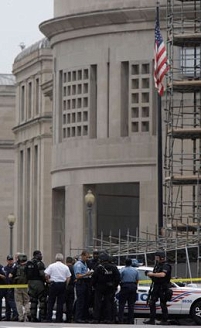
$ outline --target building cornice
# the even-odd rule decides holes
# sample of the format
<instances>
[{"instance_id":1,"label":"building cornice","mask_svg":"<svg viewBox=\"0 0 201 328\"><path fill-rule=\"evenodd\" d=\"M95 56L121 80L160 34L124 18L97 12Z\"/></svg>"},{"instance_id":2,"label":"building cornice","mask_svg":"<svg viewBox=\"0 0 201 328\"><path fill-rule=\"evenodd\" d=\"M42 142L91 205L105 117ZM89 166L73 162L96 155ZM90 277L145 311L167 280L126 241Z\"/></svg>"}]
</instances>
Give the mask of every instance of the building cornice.
<instances>
[{"instance_id":1,"label":"building cornice","mask_svg":"<svg viewBox=\"0 0 201 328\"><path fill-rule=\"evenodd\" d=\"M53 19L41 23L39 27L42 33L51 40L52 45L52 38L57 35L77 30L83 31L83 29L90 29L99 28L104 26L119 25L135 23L144 23L150 21L154 22L156 13L155 11L155 7L147 7L145 8L138 8L134 7L121 9L106 10L93 12L83 13L71 15L67 15L62 17L57 17ZM161 21L165 19L166 15L166 6L160 6L160 15Z\"/></svg>"},{"instance_id":2,"label":"building cornice","mask_svg":"<svg viewBox=\"0 0 201 328\"><path fill-rule=\"evenodd\" d=\"M16 133L23 129L27 128L33 125L40 124L45 122L49 122L52 123L52 115L50 112L50 114L38 117L39 118L35 118L31 120L24 122L16 126L11 130L15 133Z\"/></svg>"}]
</instances>

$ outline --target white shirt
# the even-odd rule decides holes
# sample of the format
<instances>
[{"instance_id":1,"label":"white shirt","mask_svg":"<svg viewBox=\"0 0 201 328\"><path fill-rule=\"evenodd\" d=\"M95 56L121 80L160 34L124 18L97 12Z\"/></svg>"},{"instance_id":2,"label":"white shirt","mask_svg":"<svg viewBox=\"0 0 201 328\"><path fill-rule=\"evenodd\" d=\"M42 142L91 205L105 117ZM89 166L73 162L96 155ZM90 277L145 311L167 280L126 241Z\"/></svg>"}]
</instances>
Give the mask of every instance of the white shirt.
<instances>
[{"instance_id":1,"label":"white shirt","mask_svg":"<svg viewBox=\"0 0 201 328\"><path fill-rule=\"evenodd\" d=\"M45 270L45 274L49 276L51 278L48 280L52 281L57 282L65 282L71 275L70 271L67 265L64 264L60 261L56 261L56 262L49 265Z\"/></svg>"}]
</instances>

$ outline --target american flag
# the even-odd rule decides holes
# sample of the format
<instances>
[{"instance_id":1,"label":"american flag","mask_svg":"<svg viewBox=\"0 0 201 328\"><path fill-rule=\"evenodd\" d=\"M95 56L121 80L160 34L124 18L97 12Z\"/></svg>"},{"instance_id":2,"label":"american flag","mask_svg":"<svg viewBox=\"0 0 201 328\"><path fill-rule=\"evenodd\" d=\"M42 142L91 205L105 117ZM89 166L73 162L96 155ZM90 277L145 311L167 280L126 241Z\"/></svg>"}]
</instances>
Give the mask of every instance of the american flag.
<instances>
[{"instance_id":1,"label":"american flag","mask_svg":"<svg viewBox=\"0 0 201 328\"><path fill-rule=\"evenodd\" d=\"M155 33L155 37L154 58L154 76L155 86L158 91L159 95L162 96L164 92L163 79L165 75L169 69L168 56L167 58L166 48L160 31L159 16L159 7L157 6L156 16Z\"/></svg>"}]
</instances>

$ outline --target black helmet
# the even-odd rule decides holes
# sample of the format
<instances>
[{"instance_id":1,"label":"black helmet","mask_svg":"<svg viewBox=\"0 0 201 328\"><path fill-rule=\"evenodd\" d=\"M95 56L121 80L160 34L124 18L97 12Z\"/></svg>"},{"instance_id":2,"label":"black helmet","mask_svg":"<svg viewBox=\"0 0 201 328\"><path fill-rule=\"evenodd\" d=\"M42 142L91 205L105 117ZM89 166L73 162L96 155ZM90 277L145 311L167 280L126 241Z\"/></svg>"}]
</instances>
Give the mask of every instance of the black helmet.
<instances>
[{"instance_id":1,"label":"black helmet","mask_svg":"<svg viewBox=\"0 0 201 328\"><path fill-rule=\"evenodd\" d=\"M155 256L159 256L161 258L165 258L165 252L163 251L157 251L155 254Z\"/></svg>"},{"instance_id":2,"label":"black helmet","mask_svg":"<svg viewBox=\"0 0 201 328\"><path fill-rule=\"evenodd\" d=\"M105 261L109 261L110 259L109 255L106 253L101 253L99 256L100 261L104 262Z\"/></svg>"}]
</instances>

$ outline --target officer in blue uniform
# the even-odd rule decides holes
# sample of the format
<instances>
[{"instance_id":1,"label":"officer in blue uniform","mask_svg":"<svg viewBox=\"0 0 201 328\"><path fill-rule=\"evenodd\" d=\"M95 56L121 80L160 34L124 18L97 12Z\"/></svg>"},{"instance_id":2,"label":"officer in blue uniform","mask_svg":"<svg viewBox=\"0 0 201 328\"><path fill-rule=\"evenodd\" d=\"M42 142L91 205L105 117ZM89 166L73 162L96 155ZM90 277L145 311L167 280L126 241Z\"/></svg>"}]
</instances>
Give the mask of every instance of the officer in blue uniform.
<instances>
[{"instance_id":1,"label":"officer in blue uniform","mask_svg":"<svg viewBox=\"0 0 201 328\"><path fill-rule=\"evenodd\" d=\"M74 265L74 270L76 281L75 285L76 287L76 292L77 298L75 310L75 322L78 323L85 323L88 321L89 317L89 304L90 300L91 278L92 273L89 269L87 265L87 261L89 258L89 254L88 252L84 250L81 254L81 260L78 260Z\"/></svg>"},{"instance_id":2,"label":"officer in blue uniform","mask_svg":"<svg viewBox=\"0 0 201 328\"><path fill-rule=\"evenodd\" d=\"M121 285L121 289L119 295L119 323L123 323L124 308L127 300L128 304L128 324L134 324L134 305L136 301L136 296L137 286L139 279L139 274L137 270L133 267L132 266L132 260L128 258L127 258L125 262L125 267L120 270Z\"/></svg>"}]
</instances>

